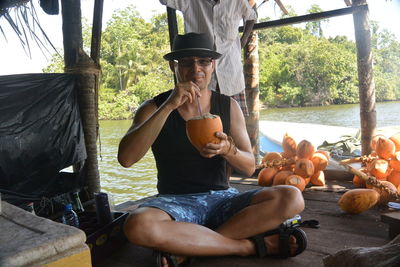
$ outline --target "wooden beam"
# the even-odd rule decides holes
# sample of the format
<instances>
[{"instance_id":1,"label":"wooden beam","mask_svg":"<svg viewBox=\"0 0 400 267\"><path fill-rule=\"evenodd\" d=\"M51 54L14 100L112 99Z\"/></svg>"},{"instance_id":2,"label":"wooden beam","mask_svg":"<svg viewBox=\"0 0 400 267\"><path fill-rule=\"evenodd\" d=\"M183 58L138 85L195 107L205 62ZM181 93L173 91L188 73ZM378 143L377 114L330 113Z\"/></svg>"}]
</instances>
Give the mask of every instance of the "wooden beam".
<instances>
[{"instance_id":1,"label":"wooden beam","mask_svg":"<svg viewBox=\"0 0 400 267\"><path fill-rule=\"evenodd\" d=\"M353 13L353 17L357 52L357 60L358 72L359 88L360 110L361 134L362 155L370 154L371 150L370 144L376 128L375 92L372 63L373 61L371 47L371 37L369 21L369 14L368 9L362 8ZM366 0L353 0L352 2L354 7L366 5Z\"/></svg>"},{"instance_id":2,"label":"wooden beam","mask_svg":"<svg viewBox=\"0 0 400 267\"><path fill-rule=\"evenodd\" d=\"M253 30L258 29L262 29L281 26L289 25L299 23L324 19L339 16L351 14L364 10L368 10L368 5L364 4L366 5L355 6L339 9L328 11L299 16L286 18L270 21L258 23L254 24ZM239 27L239 32L243 32L243 26Z\"/></svg>"},{"instance_id":3,"label":"wooden beam","mask_svg":"<svg viewBox=\"0 0 400 267\"><path fill-rule=\"evenodd\" d=\"M289 14L287 10L283 4L280 0L275 0L275 1L280 8L283 13L287 15Z\"/></svg>"}]
</instances>

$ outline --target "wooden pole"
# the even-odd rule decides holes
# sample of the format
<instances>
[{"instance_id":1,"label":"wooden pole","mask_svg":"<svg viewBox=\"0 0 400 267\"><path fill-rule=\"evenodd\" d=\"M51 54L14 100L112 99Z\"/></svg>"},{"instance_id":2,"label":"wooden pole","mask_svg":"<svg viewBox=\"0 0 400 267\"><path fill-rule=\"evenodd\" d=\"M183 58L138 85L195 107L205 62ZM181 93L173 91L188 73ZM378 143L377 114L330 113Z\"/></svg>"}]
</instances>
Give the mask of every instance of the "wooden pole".
<instances>
[{"instance_id":1,"label":"wooden pole","mask_svg":"<svg viewBox=\"0 0 400 267\"><path fill-rule=\"evenodd\" d=\"M169 33L170 44L170 48L172 49L173 41L175 36L178 32L178 28L176 14L176 10L169 7L167 7L167 17Z\"/></svg>"},{"instance_id":2,"label":"wooden pole","mask_svg":"<svg viewBox=\"0 0 400 267\"><path fill-rule=\"evenodd\" d=\"M356 10L353 14L357 52L357 59L358 71L359 87L360 109L361 135L362 155L368 155L371 151L370 144L376 128L375 92L375 88L373 76L371 42L371 35L368 14L369 12L367 8L361 8ZM353 6L359 6L368 4L366 0L353 0Z\"/></svg>"},{"instance_id":3,"label":"wooden pole","mask_svg":"<svg viewBox=\"0 0 400 267\"><path fill-rule=\"evenodd\" d=\"M99 75L99 70L97 65L83 50L82 28L81 19L81 11L80 0L61 0L63 24L62 26L63 32L64 55L65 71L67 73L77 74L78 97L80 112L84 132L87 154L87 158L84 164L82 172L85 185L89 193L89 197L93 199L93 192L100 192L100 182L97 158L97 132L96 85Z\"/></svg>"},{"instance_id":4,"label":"wooden pole","mask_svg":"<svg viewBox=\"0 0 400 267\"><path fill-rule=\"evenodd\" d=\"M171 50L172 50L174 38L178 33L178 27L176 15L176 10L169 7L167 7L167 17L169 34L170 46ZM175 75L173 75L175 85L177 84L177 80Z\"/></svg>"},{"instance_id":5,"label":"wooden pole","mask_svg":"<svg viewBox=\"0 0 400 267\"><path fill-rule=\"evenodd\" d=\"M100 84L100 73L101 68L100 63L101 38L102 28L102 22L103 8L104 4L103 0L95 0L94 7L93 16L91 45L90 56L96 65L97 71L98 69L98 74L95 81L95 105L96 127L96 141L99 137L99 123L98 108L98 104ZM101 142L100 144L100 150L101 148Z\"/></svg>"},{"instance_id":6,"label":"wooden pole","mask_svg":"<svg viewBox=\"0 0 400 267\"><path fill-rule=\"evenodd\" d=\"M245 87L246 99L249 112L249 116L246 117L246 125L247 129L250 139L254 155L256 159L256 165L260 160L259 137L259 70L258 41L258 35L256 31L252 31L249 37L248 42L244 48L244 65ZM249 0L249 5L255 8L255 0Z\"/></svg>"},{"instance_id":7,"label":"wooden pole","mask_svg":"<svg viewBox=\"0 0 400 267\"><path fill-rule=\"evenodd\" d=\"M99 61L100 57L101 41L102 23L103 7L103 0L95 0L93 18L92 34L91 43L91 47L90 56L96 64L100 66L100 62Z\"/></svg>"}]
</instances>

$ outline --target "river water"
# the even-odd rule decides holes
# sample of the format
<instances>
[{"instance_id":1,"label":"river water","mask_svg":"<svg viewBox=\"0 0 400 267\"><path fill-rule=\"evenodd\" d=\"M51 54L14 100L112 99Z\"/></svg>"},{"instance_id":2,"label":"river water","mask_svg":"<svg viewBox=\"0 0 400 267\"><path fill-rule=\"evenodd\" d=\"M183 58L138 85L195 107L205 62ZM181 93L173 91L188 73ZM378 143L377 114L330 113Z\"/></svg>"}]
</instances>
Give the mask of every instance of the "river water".
<instances>
[{"instance_id":1,"label":"river water","mask_svg":"<svg viewBox=\"0 0 400 267\"><path fill-rule=\"evenodd\" d=\"M109 193L113 197L115 204L130 200L135 200L156 194L156 174L154 158L151 152L147 153L146 156L133 166L129 168L124 168L118 164L116 156L119 142L131 124L131 121L125 120L117 121L100 121L99 165L102 190ZM277 108L265 109L260 112L260 120L266 120L320 124L358 128L360 124L360 115L359 105L337 105L318 107L286 108ZM377 127L392 126L400 126L400 101L394 102L377 103L376 107L377 115Z\"/></svg>"}]
</instances>

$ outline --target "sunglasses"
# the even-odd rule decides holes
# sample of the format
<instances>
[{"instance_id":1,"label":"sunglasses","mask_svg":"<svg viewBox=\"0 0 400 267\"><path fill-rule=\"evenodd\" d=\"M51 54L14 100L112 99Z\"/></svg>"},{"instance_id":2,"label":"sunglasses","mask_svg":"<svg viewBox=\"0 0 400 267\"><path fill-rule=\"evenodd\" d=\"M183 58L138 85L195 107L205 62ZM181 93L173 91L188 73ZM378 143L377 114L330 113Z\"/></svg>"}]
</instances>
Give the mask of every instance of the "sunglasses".
<instances>
[{"instance_id":1,"label":"sunglasses","mask_svg":"<svg viewBox=\"0 0 400 267\"><path fill-rule=\"evenodd\" d=\"M206 67L210 66L213 60L214 59L208 58L201 58L196 60L194 59L181 59L176 61L179 67L192 67L196 62L197 64L197 65L202 67Z\"/></svg>"}]
</instances>

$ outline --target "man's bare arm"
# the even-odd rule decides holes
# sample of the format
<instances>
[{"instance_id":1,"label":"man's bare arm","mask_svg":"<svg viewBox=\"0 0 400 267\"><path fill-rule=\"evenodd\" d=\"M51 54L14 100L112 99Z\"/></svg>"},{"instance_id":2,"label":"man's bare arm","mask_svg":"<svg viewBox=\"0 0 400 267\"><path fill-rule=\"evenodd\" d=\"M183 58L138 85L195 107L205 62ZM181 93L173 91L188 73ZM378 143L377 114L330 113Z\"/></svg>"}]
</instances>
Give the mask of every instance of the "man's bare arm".
<instances>
[{"instance_id":1,"label":"man's bare arm","mask_svg":"<svg viewBox=\"0 0 400 267\"><path fill-rule=\"evenodd\" d=\"M224 156L230 165L238 171L248 176L250 176L254 173L255 169L255 159L253 154L251 145L249 137L247 131L244 117L239 105L235 100L231 99L231 119L230 134L237 149L237 152L232 146L228 153Z\"/></svg>"},{"instance_id":2,"label":"man's bare arm","mask_svg":"<svg viewBox=\"0 0 400 267\"><path fill-rule=\"evenodd\" d=\"M247 20L246 22L245 20L244 30L243 28L243 33L240 40L241 44L241 48L242 48L247 44L248 40L249 37L255 23L255 20Z\"/></svg>"},{"instance_id":3,"label":"man's bare arm","mask_svg":"<svg viewBox=\"0 0 400 267\"><path fill-rule=\"evenodd\" d=\"M169 106L163 105L158 109L153 100L149 100L142 104L137 111L132 125L120 142L118 153L118 160L121 165L125 167L129 167L141 159L147 152L157 137L168 116L172 110L167 107Z\"/></svg>"}]
</instances>

